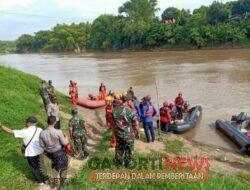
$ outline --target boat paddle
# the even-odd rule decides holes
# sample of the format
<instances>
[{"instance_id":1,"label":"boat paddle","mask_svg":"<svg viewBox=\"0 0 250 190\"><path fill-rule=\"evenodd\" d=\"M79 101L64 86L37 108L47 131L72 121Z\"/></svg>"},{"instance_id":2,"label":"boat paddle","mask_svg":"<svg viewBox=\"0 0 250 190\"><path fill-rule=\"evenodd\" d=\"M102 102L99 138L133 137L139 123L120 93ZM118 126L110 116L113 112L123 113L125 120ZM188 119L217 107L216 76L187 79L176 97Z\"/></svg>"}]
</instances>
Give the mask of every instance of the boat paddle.
<instances>
[{"instance_id":1,"label":"boat paddle","mask_svg":"<svg viewBox=\"0 0 250 190\"><path fill-rule=\"evenodd\" d=\"M157 126L158 130L158 141L162 141L161 133L160 124L160 114L158 112L158 118ZM158 91L157 82L155 81L156 92L157 98L158 111L159 112L160 109L159 104L159 98Z\"/></svg>"}]
</instances>

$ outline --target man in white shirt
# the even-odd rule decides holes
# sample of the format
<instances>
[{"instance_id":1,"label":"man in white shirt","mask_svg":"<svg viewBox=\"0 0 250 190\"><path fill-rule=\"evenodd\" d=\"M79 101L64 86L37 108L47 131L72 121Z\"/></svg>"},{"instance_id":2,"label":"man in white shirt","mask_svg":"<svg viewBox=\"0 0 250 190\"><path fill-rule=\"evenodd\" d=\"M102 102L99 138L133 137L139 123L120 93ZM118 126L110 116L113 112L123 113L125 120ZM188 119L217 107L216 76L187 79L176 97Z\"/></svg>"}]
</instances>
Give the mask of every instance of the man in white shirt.
<instances>
[{"instance_id":1,"label":"man in white shirt","mask_svg":"<svg viewBox=\"0 0 250 190\"><path fill-rule=\"evenodd\" d=\"M25 152L25 157L27 158L28 162L33 174L38 182L42 185L44 184L44 183L47 179L47 177L43 176L43 175L40 170L39 163L39 156L43 153L43 149L40 145L39 140L40 134L42 130L41 128L37 128L36 126L37 120L35 117L31 116L26 119L26 126L28 127L20 130L13 130L9 128L5 127L1 125L0 126L2 130L10 134L13 134L15 138L22 138L25 146L26 147Z\"/></svg>"}]
</instances>

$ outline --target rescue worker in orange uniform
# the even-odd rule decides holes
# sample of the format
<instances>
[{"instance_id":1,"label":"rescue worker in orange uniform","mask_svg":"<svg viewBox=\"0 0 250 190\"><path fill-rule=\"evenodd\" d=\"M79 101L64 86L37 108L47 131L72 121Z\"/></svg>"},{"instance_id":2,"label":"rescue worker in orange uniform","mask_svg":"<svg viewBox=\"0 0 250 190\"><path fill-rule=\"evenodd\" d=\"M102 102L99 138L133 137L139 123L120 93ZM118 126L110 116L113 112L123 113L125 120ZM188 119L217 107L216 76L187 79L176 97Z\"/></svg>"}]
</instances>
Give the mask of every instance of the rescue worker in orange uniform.
<instances>
[{"instance_id":1,"label":"rescue worker in orange uniform","mask_svg":"<svg viewBox=\"0 0 250 190\"><path fill-rule=\"evenodd\" d=\"M106 87L102 81L99 88L99 100L105 100L106 96Z\"/></svg>"},{"instance_id":2,"label":"rescue worker in orange uniform","mask_svg":"<svg viewBox=\"0 0 250 190\"><path fill-rule=\"evenodd\" d=\"M182 96L183 95L182 92L179 92L177 97L176 97L174 102L177 110L178 118L178 119L182 119L182 114L183 116L182 112L183 108L184 108L185 102Z\"/></svg>"},{"instance_id":3,"label":"rescue worker in orange uniform","mask_svg":"<svg viewBox=\"0 0 250 190\"><path fill-rule=\"evenodd\" d=\"M78 93L78 89L76 81L73 81L72 79L72 83L70 87L70 92L69 93L71 97L72 103L73 105L77 105Z\"/></svg>"},{"instance_id":4,"label":"rescue worker in orange uniform","mask_svg":"<svg viewBox=\"0 0 250 190\"><path fill-rule=\"evenodd\" d=\"M113 110L112 100L111 96L107 96L109 97L106 97L105 101L106 100L105 114L106 113L105 115L106 119L106 125L111 129L112 129L113 123L113 116L112 118Z\"/></svg>"},{"instance_id":5,"label":"rescue worker in orange uniform","mask_svg":"<svg viewBox=\"0 0 250 190\"><path fill-rule=\"evenodd\" d=\"M170 111L169 106L167 102L165 102L163 103L163 107L161 107L159 111L160 113L160 126L162 131L167 132L168 132L169 126L170 126L171 118L171 109Z\"/></svg>"}]
</instances>

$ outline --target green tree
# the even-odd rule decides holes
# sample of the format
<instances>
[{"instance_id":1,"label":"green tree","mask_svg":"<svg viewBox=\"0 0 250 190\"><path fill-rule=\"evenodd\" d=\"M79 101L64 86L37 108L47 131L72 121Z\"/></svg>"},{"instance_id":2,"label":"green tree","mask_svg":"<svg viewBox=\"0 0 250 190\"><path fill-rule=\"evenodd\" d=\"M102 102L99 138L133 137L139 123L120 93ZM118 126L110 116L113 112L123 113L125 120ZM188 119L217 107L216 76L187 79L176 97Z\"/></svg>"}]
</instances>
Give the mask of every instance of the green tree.
<instances>
[{"instance_id":1,"label":"green tree","mask_svg":"<svg viewBox=\"0 0 250 190\"><path fill-rule=\"evenodd\" d=\"M206 43L200 32L198 28L192 28L190 31L190 39L191 43L195 45L199 48L203 47L205 44Z\"/></svg>"},{"instance_id":2,"label":"green tree","mask_svg":"<svg viewBox=\"0 0 250 190\"><path fill-rule=\"evenodd\" d=\"M194 27L195 24L196 26L208 24L209 23L208 12L208 7L206 6L202 6L199 8L194 10L192 15L191 18L191 23Z\"/></svg>"},{"instance_id":3,"label":"green tree","mask_svg":"<svg viewBox=\"0 0 250 190\"><path fill-rule=\"evenodd\" d=\"M51 35L51 31L40 31L36 33L35 32L34 41L33 48L35 52L42 51L45 46L49 41L49 39Z\"/></svg>"},{"instance_id":4,"label":"green tree","mask_svg":"<svg viewBox=\"0 0 250 190\"><path fill-rule=\"evenodd\" d=\"M227 6L225 4L215 1L209 6L208 13L208 15L209 23L213 24L217 24L217 23L226 21L229 17L231 10L229 10Z\"/></svg>"},{"instance_id":5,"label":"green tree","mask_svg":"<svg viewBox=\"0 0 250 190\"><path fill-rule=\"evenodd\" d=\"M87 47L91 49L107 49L112 48L113 40L113 35L115 30L116 24L119 19L120 18L112 15L101 15L93 22L90 33L90 37L88 42Z\"/></svg>"},{"instance_id":6,"label":"green tree","mask_svg":"<svg viewBox=\"0 0 250 190\"><path fill-rule=\"evenodd\" d=\"M157 4L157 0L130 0L126 2L118 9L118 10L120 14L125 13L125 15L134 21L141 21L139 20L147 21L153 19L155 16L155 12L159 10L160 9L156 8Z\"/></svg>"},{"instance_id":7,"label":"green tree","mask_svg":"<svg viewBox=\"0 0 250 190\"><path fill-rule=\"evenodd\" d=\"M179 19L180 14L180 10L174 7L170 7L166 9L165 9L162 14L162 16L161 14L162 20L173 19L177 19L175 20Z\"/></svg>"},{"instance_id":8,"label":"green tree","mask_svg":"<svg viewBox=\"0 0 250 190\"><path fill-rule=\"evenodd\" d=\"M25 34L21 36L20 36L17 41L16 47L16 51L19 53L24 53L33 52L34 37L30 35Z\"/></svg>"},{"instance_id":9,"label":"green tree","mask_svg":"<svg viewBox=\"0 0 250 190\"><path fill-rule=\"evenodd\" d=\"M163 45L165 42L166 44L166 36L164 35L166 30L166 25L160 22L156 19L154 20L152 20L149 26L148 31L146 36L146 40L145 45L150 47L154 46L152 47Z\"/></svg>"},{"instance_id":10,"label":"green tree","mask_svg":"<svg viewBox=\"0 0 250 190\"><path fill-rule=\"evenodd\" d=\"M250 11L250 0L239 0L235 2L233 2L232 13L234 15L244 15L248 12Z\"/></svg>"}]
</instances>

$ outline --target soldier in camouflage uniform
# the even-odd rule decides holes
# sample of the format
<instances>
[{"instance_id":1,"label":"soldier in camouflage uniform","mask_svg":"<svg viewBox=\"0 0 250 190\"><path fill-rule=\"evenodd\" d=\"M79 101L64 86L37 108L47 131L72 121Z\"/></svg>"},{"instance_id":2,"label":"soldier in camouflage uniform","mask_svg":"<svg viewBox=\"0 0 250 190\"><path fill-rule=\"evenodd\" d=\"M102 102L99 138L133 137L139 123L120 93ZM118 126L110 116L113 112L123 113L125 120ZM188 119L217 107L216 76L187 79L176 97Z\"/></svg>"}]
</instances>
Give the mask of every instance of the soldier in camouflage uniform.
<instances>
[{"instance_id":1,"label":"soldier in camouflage uniform","mask_svg":"<svg viewBox=\"0 0 250 190\"><path fill-rule=\"evenodd\" d=\"M50 100L57 98L56 97L55 89L53 85L52 84L52 80L49 80L48 83L49 84L47 90L48 88L48 93Z\"/></svg>"},{"instance_id":2,"label":"soldier in camouflage uniform","mask_svg":"<svg viewBox=\"0 0 250 190\"><path fill-rule=\"evenodd\" d=\"M83 120L79 117L77 108L75 107L76 108L72 108L71 112L73 117L69 120L69 124L68 124L70 132L70 136L74 143L75 149L76 147L77 154L81 153L81 150L83 153L83 158L86 158L89 154L87 150L87 140L85 134L87 134L87 130L85 126L85 121Z\"/></svg>"},{"instance_id":3,"label":"soldier in camouflage uniform","mask_svg":"<svg viewBox=\"0 0 250 190\"><path fill-rule=\"evenodd\" d=\"M117 165L122 165L122 159L124 152L125 154L124 160L125 164L125 167L129 167L132 158L134 147L134 145L135 135L138 140L139 138L139 129L137 125L136 116L131 108L129 108L126 104L122 104L116 103L114 100L114 108L113 117L115 125L116 144L115 155L115 161ZM124 96L123 99L125 98Z\"/></svg>"},{"instance_id":4,"label":"soldier in camouflage uniform","mask_svg":"<svg viewBox=\"0 0 250 190\"><path fill-rule=\"evenodd\" d=\"M39 93L41 96L43 101L44 107L47 113L47 109L50 102L50 100L47 87L46 86L46 81L43 80L41 85L39 89Z\"/></svg>"}]
</instances>

